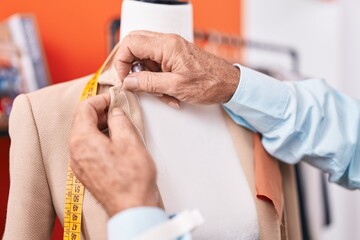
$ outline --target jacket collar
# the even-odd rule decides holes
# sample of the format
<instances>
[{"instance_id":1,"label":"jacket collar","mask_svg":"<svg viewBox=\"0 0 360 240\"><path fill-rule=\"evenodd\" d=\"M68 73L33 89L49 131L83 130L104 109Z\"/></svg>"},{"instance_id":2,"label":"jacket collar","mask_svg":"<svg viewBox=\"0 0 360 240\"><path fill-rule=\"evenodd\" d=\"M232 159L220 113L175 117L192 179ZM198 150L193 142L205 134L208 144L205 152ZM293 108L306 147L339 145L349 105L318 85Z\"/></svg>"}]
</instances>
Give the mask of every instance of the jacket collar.
<instances>
[{"instance_id":1,"label":"jacket collar","mask_svg":"<svg viewBox=\"0 0 360 240\"><path fill-rule=\"evenodd\" d=\"M122 83L119 78L117 72L113 63L114 63L114 59L117 51L119 49L120 43L118 43L112 50L105 61L101 68L102 68L101 74L100 75L98 79L98 83L101 85L105 85L116 86Z\"/></svg>"}]
</instances>

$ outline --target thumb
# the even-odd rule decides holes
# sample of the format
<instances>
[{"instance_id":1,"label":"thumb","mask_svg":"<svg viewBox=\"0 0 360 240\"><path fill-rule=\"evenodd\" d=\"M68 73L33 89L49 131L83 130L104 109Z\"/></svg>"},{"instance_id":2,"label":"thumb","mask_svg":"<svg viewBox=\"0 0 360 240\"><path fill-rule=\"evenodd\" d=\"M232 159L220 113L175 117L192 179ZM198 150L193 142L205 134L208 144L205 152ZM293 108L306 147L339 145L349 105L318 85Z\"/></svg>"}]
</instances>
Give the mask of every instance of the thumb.
<instances>
[{"instance_id":1,"label":"thumb","mask_svg":"<svg viewBox=\"0 0 360 240\"><path fill-rule=\"evenodd\" d=\"M140 91L152 93L159 93L168 95L173 96L174 92L175 86L179 80L179 78L176 74L168 72L157 72L143 71L141 72L136 72L129 75L124 79L124 85L127 90L134 91Z\"/></svg>"},{"instance_id":2,"label":"thumb","mask_svg":"<svg viewBox=\"0 0 360 240\"><path fill-rule=\"evenodd\" d=\"M124 112L121 108L116 107L112 109L113 110L109 113L108 120L108 125L110 134L110 138L114 143L122 145L123 144L129 141L137 141L138 137L135 129L133 125Z\"/></svg>"}]
</instances>

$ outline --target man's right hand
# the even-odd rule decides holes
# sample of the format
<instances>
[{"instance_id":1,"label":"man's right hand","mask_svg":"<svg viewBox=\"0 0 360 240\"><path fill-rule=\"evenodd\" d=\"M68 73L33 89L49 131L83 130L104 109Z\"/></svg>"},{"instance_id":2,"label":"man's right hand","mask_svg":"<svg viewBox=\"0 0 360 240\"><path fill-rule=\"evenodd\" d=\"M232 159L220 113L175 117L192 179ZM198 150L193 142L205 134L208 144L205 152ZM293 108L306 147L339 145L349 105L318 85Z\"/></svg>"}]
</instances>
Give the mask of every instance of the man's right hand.
<instances>
[{"instance_id":1,"label":"man's right hand","mask_svg":"<svg viewBox=\"0 0 360 240\"><path fill-rule=\"evenodd\" d=\"M171 99L172 103L176 105L179 100L185 102L203 104L223 103L229 101L236 90L239 83L240 75L239 69L222 59L204 51L177 35L171 34L165 34L146 31L134 31L125 37L116 55L114 63L118 73L120 80L124 82L126 89L134 91L142 91L159 94L164 94L166 98ZM140 59L150 71L136 72L129 74L132 62Z\"/></svg>"},{"instance_id":2,"label":"man's right hand","mask_svg":"<svg viewBox=\"0 0 360 240\"><path fill-rule=\"evenodd\" d=\"M156 170L155 165L151 157L137 133L133 125L121 109L115 108L108 115L106 110L110 103L110 96L107 94L92 97L80 103L75 116L70 141L70 160L71 166L75 174L78 178L92 194L104 207L110 217L119 212L128 208L144 206L158 206L159 200L156 188ZM108 137L99 130L104 128L107 124L110 132L110 137Z\"/></svg>"}]
</instances>

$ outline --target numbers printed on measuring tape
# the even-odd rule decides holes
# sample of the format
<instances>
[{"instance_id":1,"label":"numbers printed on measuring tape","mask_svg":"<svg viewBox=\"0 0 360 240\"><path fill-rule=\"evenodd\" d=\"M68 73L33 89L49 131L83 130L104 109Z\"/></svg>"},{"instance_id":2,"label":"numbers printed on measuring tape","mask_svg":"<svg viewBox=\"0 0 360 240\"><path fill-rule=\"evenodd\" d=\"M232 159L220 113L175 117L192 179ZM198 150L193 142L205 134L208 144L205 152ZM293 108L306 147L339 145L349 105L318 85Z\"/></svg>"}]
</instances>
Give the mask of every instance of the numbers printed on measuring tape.
<instances>
[{"instance_id":1,"label":"numbers printed on measuring tape","mask_svg":"<svg viewBox=\"0 0 360 240\"><path fill-rule=\"evenodd\" d=\"M68 171L66 181L65 199L64 220L64 229L63 240L81 240L81 223L82 207L84 196L84 191L85 189L82 183L77 179L69 164L68 167ZM97 92L97 81L103 67L101 67L94 75L89 81L84 88L80 98L80 102L92 96L95 96Z\"/></svg>"},{"instance_id":2,"label":"numbers printed on measuring tape","mask_svg":"<svg viewBox=\"0 0 360 240\"><path fill-rule=\"evenodd\" d=\"M76 177L72 171L70 165L68 165L68 171L66 181L65 199L64 220L64 231L63 240L80 240L81 236L81 220L82 208L84 196L84 187L80 181ZM88 82L85 86L80 97L80 101L82 101L97 94L98 79L105 66L107 66L112 62L116 52L119 47L118 43L113 49L104 63L101 67Z\"/></svg>"}]
</instances>

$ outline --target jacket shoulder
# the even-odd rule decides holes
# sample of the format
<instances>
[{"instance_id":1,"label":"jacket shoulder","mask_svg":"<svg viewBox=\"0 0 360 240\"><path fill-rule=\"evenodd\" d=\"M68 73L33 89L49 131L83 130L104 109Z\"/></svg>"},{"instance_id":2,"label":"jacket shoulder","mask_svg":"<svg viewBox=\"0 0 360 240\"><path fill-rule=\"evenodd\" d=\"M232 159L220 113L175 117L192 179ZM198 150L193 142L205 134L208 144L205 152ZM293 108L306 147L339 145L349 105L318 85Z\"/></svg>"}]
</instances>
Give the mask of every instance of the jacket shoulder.
<instances>
[{"instance_id":1,"label":"jacket shoulder","mask_svg":"<svg viewBox=\"0 0 360 240\"><path fill-rule=\"evenodd\" d=\"M26 94L22 94L15 99L12 112L13 117L10 118L10 126L17 127L15 119L25 121L26 119L21 120L21 117L27 118L31 116L33 123L33 127L35 128L41 143L47 144L48 141L52 142L54 141L67 143L67 139L70 133L74 112L79 101L82 90L91 76L87 76L78 79L54 85ZM29 112L28 116L23 115L24 112ZM14 115L18 116L16 119Z\"/></svg>"},{"instance_id":2,"label":"jacket shoulder","mask_svg":"<svg viewBox=\"0 0 360 240\"><path fill-rule=\"evenodd\" d=\"M45 106L67 105L67 104L71 103L76 100L78 101L82 90L91 76L87 76L81 78L70 81L65 82L49 86L27 94L28 98L31 103L32 107Z\"/></svg>"}]
</instances>

